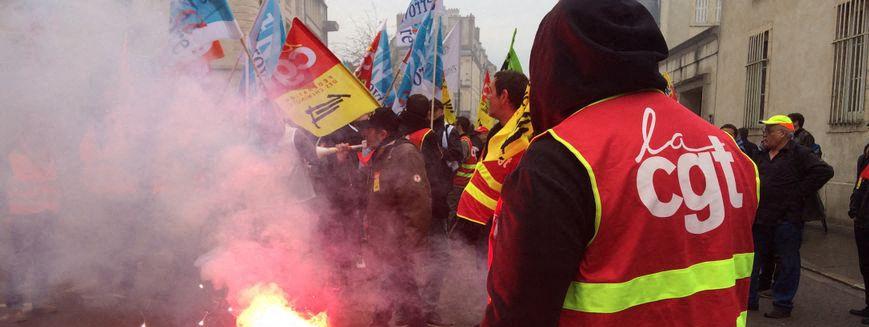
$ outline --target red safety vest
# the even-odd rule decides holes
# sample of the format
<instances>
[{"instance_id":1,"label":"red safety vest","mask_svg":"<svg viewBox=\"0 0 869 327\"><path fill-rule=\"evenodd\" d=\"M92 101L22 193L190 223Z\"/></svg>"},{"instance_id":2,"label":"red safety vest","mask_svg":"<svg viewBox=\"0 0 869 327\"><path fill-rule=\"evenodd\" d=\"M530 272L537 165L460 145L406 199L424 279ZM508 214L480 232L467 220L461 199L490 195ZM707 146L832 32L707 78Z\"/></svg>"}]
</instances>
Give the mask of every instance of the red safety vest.
<instances>
[{"instance_id":1,"label":"red safety vest","mask_svg":"<svg viewBox=\"0 0 869 327\"><path fill-rule=\"evenodd\" d=\"M636 326L654 324L673 326L745 326L749 283L753 261L752 225L758 202L759 179L753 162L742 153L733 139L662 93L649 91L629 94L601 101L579 111L547 133L572 152L589 175L596 205L595 234L586 249L575 279L566 292L560 326Z\"/></svg>"},{"instance_id":2,"label":"red safety vest","mask_svg":"<svg viewBox=\"0 0 869 327\"><path fill-rule=\"evenodd\" d=\"M473 146L471 140L468 136L464 135L461 138L462 145L466 147L468 155L467 159L462 163L459 166L453 179L453 185L464 187L468 184L474 173L477 162L477 158L473 151Z\"/></svg>"},{"instance_id":3,"label":"red safety vest","mask_svg":"<svg viewBox=\"0 0 869 327\"><path fill-rule=\"evenodd\" d=\"M422 151L422 145L426 137L429 136L432 131L430 128L424 128L407 135L406 137L413 145L417 147L418 150Z\"/></svg>"}]
</instances>

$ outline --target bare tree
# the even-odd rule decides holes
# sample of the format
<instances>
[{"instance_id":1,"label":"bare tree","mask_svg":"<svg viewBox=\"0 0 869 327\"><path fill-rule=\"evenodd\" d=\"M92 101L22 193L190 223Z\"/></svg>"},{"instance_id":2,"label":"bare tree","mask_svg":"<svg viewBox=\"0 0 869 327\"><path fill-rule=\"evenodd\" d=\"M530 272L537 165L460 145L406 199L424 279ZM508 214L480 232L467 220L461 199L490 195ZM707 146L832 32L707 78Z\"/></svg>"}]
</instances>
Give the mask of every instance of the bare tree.
<instances>
[{"instance_id":1,"label":"bare tree","mask_svg":"<svg viewBox=\"0 0 869 327\"><path fill-rule=\"evenodd\" d=\"M373 1L371 1L371 8L360 15L349 18L353 28L345 41L335 43L335 49L336 53L351 70L356 68L361 62L375 36L379 31L382 20L378 20L377 8Z\"/></svg>"}]
</instances>

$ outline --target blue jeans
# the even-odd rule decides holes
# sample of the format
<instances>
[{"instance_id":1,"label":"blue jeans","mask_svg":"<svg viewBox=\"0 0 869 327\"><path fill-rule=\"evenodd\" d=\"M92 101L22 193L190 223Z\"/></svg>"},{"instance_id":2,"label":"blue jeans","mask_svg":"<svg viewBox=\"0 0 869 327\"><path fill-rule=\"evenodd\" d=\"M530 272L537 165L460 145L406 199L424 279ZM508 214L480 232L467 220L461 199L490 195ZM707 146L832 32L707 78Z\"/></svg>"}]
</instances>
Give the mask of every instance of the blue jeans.
<instances>
[{"instance_id":1,"label":"blue jeans","mask_svg":"<svg viewBox=\"0 0 869 327\"><path fill-rule=\"evenodd\" d=\"M794 223L787 222L774 225L754 225L753 231L755 250L754 264L752 272L749 299L749 306L756 306L758 302L758 296L759 278L763 264L774 255L778 255L781 261L772 286L773 304L776 309L789 312L793 309L793 300L798 290L800 275L800 249L802 238L803 223Z\"/></svg>"}]
</instances>

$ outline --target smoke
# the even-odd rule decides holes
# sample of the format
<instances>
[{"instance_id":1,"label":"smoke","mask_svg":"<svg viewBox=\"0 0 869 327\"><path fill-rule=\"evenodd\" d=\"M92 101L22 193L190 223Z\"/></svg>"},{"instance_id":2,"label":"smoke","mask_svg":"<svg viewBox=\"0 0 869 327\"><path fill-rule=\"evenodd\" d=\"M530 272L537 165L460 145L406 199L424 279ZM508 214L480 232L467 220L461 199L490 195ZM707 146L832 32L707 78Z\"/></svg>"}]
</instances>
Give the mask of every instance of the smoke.
<instances>
[{"instance_id":1,"label":"smoke","mask_svg":"<svg viewBox=\"0 0 869 327\"><path fill-rule=\"evenodd\" d=\"M336 255L351 263L360 251L360 244L338 242L332 247L325 246L321 217L331 204L311 199L312 189L303 163L292 146L292 134L286 134L277 142L264 142L250 122L250 109L237 97L225 71L207 74L181 73L166 54L169 2L148 0L31 1L0 1L0 156L0 272L0 288L14 276L29 276L26 289L37 290L43 283L21 267L34 260L46 279L46 292L63 306L70 297L84 326L139 324L189 325L205 317L227 327L233 323L215 320L221 311L236 306L244 290L260 283L276 283L300 308L317 312L340 306L347 316L382 302L376 278L363 275L334 281ZM7 158L14 151L23 152L41 168L54 171L53 187L58 191L58 210L40 225L21 223L22 217L9 214L9 205L2 195L8 194L12 171ZM482 268L474 252L456 245L448 285L443 297L444 309L460 312L456 319L478 320L482 302ZM29 301L37 301L38 292L28 292ZM350 288L354 295L340 299Z\"/></svg>"}]
</instances>

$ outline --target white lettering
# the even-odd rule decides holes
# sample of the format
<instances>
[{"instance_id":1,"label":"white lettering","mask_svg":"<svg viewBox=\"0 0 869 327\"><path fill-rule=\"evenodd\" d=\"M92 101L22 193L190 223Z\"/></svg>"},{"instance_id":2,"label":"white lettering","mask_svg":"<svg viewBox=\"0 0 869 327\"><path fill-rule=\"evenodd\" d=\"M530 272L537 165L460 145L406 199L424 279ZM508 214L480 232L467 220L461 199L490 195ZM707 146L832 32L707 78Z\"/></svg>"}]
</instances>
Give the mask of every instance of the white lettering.
<instances>
[{"instance_id":1,"label":"white lettering","mask_svg":"<svg viewBox=\"0 0 869 327\"><path fill-rule=\"evenodd\" d=\"M675 132L669 140L658 148L651 145L656 125L656 113L652 108L646 108L643 116L642 131L643 143L635 161L640 164L637 174L636 186L641 201L653 216L660 218L672 217L684 205L691 212L684 215L685 227L688 232L694 234L703 234L716 229L725 221L725 207L715 163L721 166L727 188L730 205L735 208L741 208L743 204L743 195L737 188L732 165L734 161L733 154L724 149L724 144L715 136L709 136L710 145L696 148L687 145L683 133ZM655 173L660 169L670 176L676 171L679 188L678 192L672 191L668 194L658 194L655 188ZM693 187L690 173L696 167L701 172L705 187L701 195ZM675 164L666 158L657 155L668 149L684 151ZM709 217L704 220L700 220L698 213L709 208ZM672 197L668 202L661 202L661 195Z\"/></svg>"}]
</instances>

